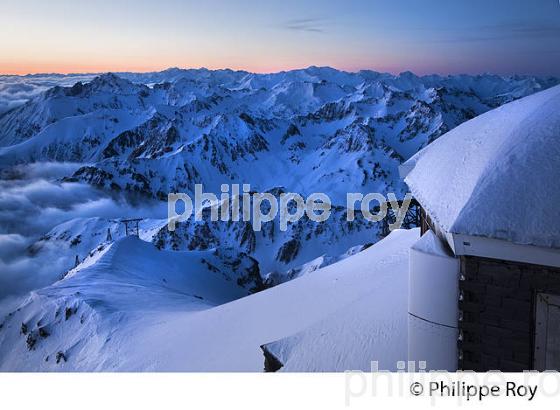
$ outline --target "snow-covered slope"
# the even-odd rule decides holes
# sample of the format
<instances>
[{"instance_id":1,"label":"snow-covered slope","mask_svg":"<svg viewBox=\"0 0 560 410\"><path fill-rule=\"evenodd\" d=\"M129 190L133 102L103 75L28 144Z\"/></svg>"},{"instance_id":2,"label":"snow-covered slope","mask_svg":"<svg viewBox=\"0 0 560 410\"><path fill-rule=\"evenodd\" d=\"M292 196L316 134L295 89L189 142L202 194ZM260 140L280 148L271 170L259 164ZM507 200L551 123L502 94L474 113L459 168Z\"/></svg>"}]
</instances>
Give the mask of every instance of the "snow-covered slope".
<instances>
[{"instance_id":1,"label":"snow-covered slope","mask_svg":"<svg viewBox=\"0 0 560 410\"><path fill-rule=\"evenodd\" d=\"M405 179L413 193L440 227L448 232L497 238L523 244L560 248L560 212L556 206L550 206L549 202L560 198L560 184L551 181L560 170L560 85L510 103L482 115L457 127L411 158L403 167L412 169Z\"/></svg>"},{"instance_id":2,"label":"snow-covered slope","mask_svg":"<svg viewBox=\"0 0 560 410\"><path fill-rule=\"evenodd\" d=\"M285 349L298 354L289 358L287 369L316 370L369 369L371 360L377 360L391 368L406 357L406 303L409 249L420 233L416 230L394 231L387 238L366 250L327 267L267 290L240 298L247 292L220 272L207 271L208 262L221 266L208 252L179 252L159 251L150 244L134 238L126 238L110 245L94 264L69 274L65 279L34 293L0 322L0 370L44 370L48 371L105 370L262 371L265 359L260 346L281 339ZM313 345L313 335L319 336Z\"/></svg>"},{"instance_id":3,"label":"snow-covered slope","mask_svg":"<svg viewBox=\"0 0 560 410\"><path fill-rule=\"evenodd\" d=\"M297 357L308 349L303 347L330 321L337 326L323 345L332 347L354 310L367 311L378 295L381 304L393 303L374 291L378 286L400 288L402 281L375 282L368 273L399 272L409 234L393 233L389 240L368 248L380 239L379 224L366 221L358 211L355 221L346 221L346 193L393 192L401 198L407 190L397 168L419 150L462 123L496 107L557 84L558 80L519 76L416 76L410 72L394 75L365 71L350 73L323 67L268 74L255 74L241 71L172 69L156 73L125 73L60 77L57 85L0 114L0 179L7 192L0 193L0 240L19 241L0 248L4 256L16 248L18 253L0 261L0 267L26 286L12 289L37 289L3 320L0 330L0 367L8 369L173 369L252 370L263 367L259 345L271 342L291 347ZM326 193L334 203L330 219L320 224L304 217L281 232L278 220L267 222L259 233L244 222L185 221L170 233L160 212L169 192L192 193L199 182L205 191L219 194L221 184L250 184L252 191L273 193L294 192L306 196L314 192ZM18 177L22 168L54 161L60 166L56 176ZM338 361L324 358L325 368L339 369L346 365L362 367L361 349L350 350ZM144 216L140 226L140 240L126 239L120 218ZM285 354L286 369L318 368L314 358L294 359ZM378 316L364 333L385 334L390 325ZM380 350L384 342L367 338L369 356ZM52 202L50 196L74 189L76 193ZM366 321L368 314L356 314L356 321ZM42 274L38 287L30 279ZM39 193L29 185L45 186ZM17 81L40 81L32 76ZM11 221L12 214L26 221Z\"/></svg>"},{"instance_id":4,"label":"snow-covered slope","mask_svg":"<svg viewBox=\"0 0 560 410\"><path fill-rule=\"evenodd\" d=\"M58 86L37 95L30 101L0 116L0 170L36 161L70 161L84 164L78 170L64 176L65 181L86 183L109 192L165 200L169 192L193 193L195 183L202 183L205 192L220 193L220 184L247 183L257 192L296 192L305 196L315 192L327 193L335 205L345 206L347 192L393 192L401 198L407 190L398 173L399 165L441 135L465 121L502 104L554 85L558 80L529 77L469 76L416 76L410 72L394 75L365 71L350 74L325 67L310 67L306 69L270 74L255 74L242 71L172 69L157 73L137 74L131 73L105 74L92 78L82 76L72 87ZM379 227L360 218L351 223L345 221L345 209L338 208L326 223L316 224L304 219L290 226L288 232L280 232L276 222L267 224L261 233L254 233L244 223L216 224L207 221L181 223L174 234L162 229L154 233L154 242L160 249L201 250L227 247L256 258L262 276L277 284L297 275L295 271L306 272L316 258L323 258L321 265L335 260L350 248L378 241ZM103 223L82 234L83 244L77 247L56 240L60 235L48 234L32 247L61 244L71 262L77 254L81 259L96 246L111 224ZM99 233L91 245L85 238Z\"/></svg>"},{"instance_id":5,"label":"snow-covered slope","mask_svg":"<svg viewBox=\"0 0 560 410\"><path fill-rule=\"evenodd\" d=\"M65 362L73 355L77 361L70 368L89 370L119 367L119 351L134 342L129 333L137 326L150 326L162 319L161 315L202 310L248 295L250 291L244 287L255 275L255 262L249 258L232 261L224 260L216 251L198 252L175 252L158 250L151 244L134 237L126 237L115 242L101 245L75 269L69 271L63 279L48 287L32 293L19 307L4 318L0 330L0 368L7 369L55 370L62 354Z\"/></svg>"},{"instance_id":6,"label":"snow-covered slope","mask_svg":"<svg viewBox=\"0 0 560 410\"><path fill-rule=\"evenodd\" d=\"M396 76L371 72L346 73L328 68L311 67L307 69L266 75L226 70L172 70L151 74L104 74L85 84L79 82L71 87L56 87L40 94L31 101L0 116L0 165L48 160L86 162L90 165L77 171L71 178L107 188L141 192L162 200L169 191L191 192L195 183L203 183L208 191L219 192L219 184L226 182L251 183L254 189L262 191L278 186L304 194L319 190L327 191L336 203L343 204L343 187L351 187L357 191L403 191L397 172L398 165L439 136L463 122L492 108L555 84L555 80L541 80L531 77L465 76L441 77L437 76L419 77L407 72ZM151 83L151 88L140 83Z\"/></svg>"}]
</instances>

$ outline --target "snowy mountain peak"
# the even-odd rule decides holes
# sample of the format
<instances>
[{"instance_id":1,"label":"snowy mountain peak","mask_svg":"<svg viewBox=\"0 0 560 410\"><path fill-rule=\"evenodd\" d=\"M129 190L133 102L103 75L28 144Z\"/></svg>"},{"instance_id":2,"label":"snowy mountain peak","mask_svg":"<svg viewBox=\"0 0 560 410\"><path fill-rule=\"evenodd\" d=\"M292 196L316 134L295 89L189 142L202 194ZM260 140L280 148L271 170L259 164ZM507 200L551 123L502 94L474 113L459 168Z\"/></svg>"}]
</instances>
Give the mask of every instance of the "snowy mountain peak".
<instances>
[{"instance_id":1,"label":"snowy mountain peak","mask_svg":"<svg viewBox=\"0 0 560 410\"><path fill-rule=\"evenodd\" d=\"M163 343L154 327L169 335L178 330L183 340L198 340L186 351L188 368L219 368L228 359L228 368L241 369L246 364L221 356L224 341L207 337L217 320L229 330L219 335L236 345L239 323L257 323L271 329L266 295L282 294L289 303L278 304L287 316L299 317L303 308L317 313L310 316L317 322L336 295L337 309L352 302L367 307L373 299L363 292L364 302L349 298L351 292L335 285L350 279L354 290L374 289L377 279L392 281L387 274L369 278L362 266L386 266L385 251L396 252L401 280L406 264L405 242L389 240L367 247L381 239L381 224L366 220L358 209L352 222L347 219L346 193L392 193L401 198L408 190L397 171L402 163L452 129L492 109L556 84L558 80L529 77L392 75L367 71L349 73L322 66L270 74L225 70L169 70L153 73L109 73L93 77L57 77L65 82L0 115L0 163L2 195L26 221L8 235L32 267L22 273L19 260L1 267L17 272L17 285L32 293L0 319L0 369L130 369L132 361L146 365L145 350L128 343L126 358L112 350L135 335L152 347ZM212 221L207 207L201 217L178 223L174 232L167 229L164 202L170 192L194 193L195 184L202 184L204 192L220 195L222 184L250 184L252 192L295 192L305 197L317 191L328 195L333 205L329 219L321 224L304 217L282 229L278 218L263 224L258 232L246 221ZM243 341L252 367L263 365L259 346L277 340L271 351L307 338L305 332L291 337L312 324L308 322L267 332ZM126 238L122 218L142 217L137 238ZM330 290L320 306L291 303ZM196 349L207 349L210 342L220 360L214 363ZM18 278L40 270L37 288ZM392 233L389 237L415 239L418 233ZM346 274L325 266L339 262ZM406 318L406 309L401 316L389 318L387 324ZM161 368L174 368L164 357ZM288 369L296 359L285 357ZM32 234L16 230L32 227ZM313 284L297 290L300 282ZM335 322L344 325L347 315ZM175 345L173 338L163 344ZM326 271L329 280L320 280ZM115 364L115 355L124 360Z\"/></svg>"}]
</instances>

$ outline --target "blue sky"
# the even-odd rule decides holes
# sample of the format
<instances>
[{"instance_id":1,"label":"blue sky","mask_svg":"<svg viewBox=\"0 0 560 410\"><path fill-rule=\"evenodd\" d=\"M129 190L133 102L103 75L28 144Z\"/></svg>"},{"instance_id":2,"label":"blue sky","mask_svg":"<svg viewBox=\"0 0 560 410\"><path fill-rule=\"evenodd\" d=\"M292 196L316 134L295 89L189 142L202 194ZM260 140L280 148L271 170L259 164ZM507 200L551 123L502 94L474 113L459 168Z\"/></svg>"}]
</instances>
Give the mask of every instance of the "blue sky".
<instances>
[{"instance_id":1,"label":"blue sky","mask_svg":"<svg viewBox=\"0 0 560 410\"><path fill-rule=\"evenodd\" d=\"M317 65L327 65L346 70L370 69L394 72L410 70L416 73L481 73L518 74L560 75L560 4L558 0L416 0L279 1L229 0L189 1L169 0L147 1L105 0L87 1L71 0L2 0L0 19L0 73L56 72L141 71L160 70L171 66L245 69L250 71L267 72Z\"/></svg>"}]
</instances>

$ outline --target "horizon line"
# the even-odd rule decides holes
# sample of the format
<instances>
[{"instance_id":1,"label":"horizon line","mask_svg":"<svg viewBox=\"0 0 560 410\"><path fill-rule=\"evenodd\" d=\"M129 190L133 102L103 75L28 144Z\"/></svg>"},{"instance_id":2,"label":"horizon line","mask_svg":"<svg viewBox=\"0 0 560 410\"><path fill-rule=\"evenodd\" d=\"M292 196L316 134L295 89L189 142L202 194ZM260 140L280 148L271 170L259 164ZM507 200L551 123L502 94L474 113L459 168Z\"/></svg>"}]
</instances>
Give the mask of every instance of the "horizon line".
<instances>
[{"instance_id":1,"label":"horizon line","mask_svg":"<svg viewBox=\"0 0 560 410\"><path fill-rule=\"evenodd\" d=\"M413 70L407 69L400 71L385 70L379 71L373 68L345 69L335 67L327 65L309 65L311 66L286 69L280 69L276 71L253 71L246 69L225 67L219 68L209 68L204 66L194 67L183 67L173 66L157 70L131 70L125 71L119 70L83 71L71 71L65 72L49 71L42 71L22 73L6 73L0 72L0 76L5 77L19 77L42 76L54 75L65 76L93 75L114 74L151 74L160 73L172 70L191 71L220 71L243 72L248 74L263 75L270 75L298 71L303 71L315 68L320 69L331 69L340 72L352 74L356 74L362 72L372 72L380 74L387 74L395 76L399 76L403 74L410 73L418 77L441 76L478 76L493 75L502 77L517 76L522 76L542 78L544 77L559 78L559 75L551 74L531 74L526 72L510 73L502 73L486 71L475 72L471 73L467 72L449 72L445 73L439 72L432 72L428 74L417 74Z\"/></svg>"}]
</instances>

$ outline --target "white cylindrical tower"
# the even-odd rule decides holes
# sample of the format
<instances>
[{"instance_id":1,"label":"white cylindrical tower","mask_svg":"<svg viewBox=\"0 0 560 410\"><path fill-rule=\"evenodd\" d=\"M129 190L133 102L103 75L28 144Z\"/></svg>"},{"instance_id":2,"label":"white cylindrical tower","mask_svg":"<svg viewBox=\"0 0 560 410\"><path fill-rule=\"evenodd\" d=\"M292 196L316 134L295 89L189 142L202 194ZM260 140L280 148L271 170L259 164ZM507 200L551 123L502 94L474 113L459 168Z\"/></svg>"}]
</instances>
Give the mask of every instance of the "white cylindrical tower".
<instances>
[{"instance_id":1,"label":"white cylindrical tower","mask_svg":"<svg viewBox=\"0 0 560 410\"><path fill-rule=\"evenodd\" d=\"M443 243L432 231L427 231L410 249L409 270L408 345L408 360L416 362L416 367L420 367L420 362L426 362L426 370L439 370L456 371L458 360L457 344L458 328L458 303L460 266L459 259L450 254Z\"/></svg>"}]
</instances>

